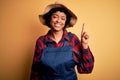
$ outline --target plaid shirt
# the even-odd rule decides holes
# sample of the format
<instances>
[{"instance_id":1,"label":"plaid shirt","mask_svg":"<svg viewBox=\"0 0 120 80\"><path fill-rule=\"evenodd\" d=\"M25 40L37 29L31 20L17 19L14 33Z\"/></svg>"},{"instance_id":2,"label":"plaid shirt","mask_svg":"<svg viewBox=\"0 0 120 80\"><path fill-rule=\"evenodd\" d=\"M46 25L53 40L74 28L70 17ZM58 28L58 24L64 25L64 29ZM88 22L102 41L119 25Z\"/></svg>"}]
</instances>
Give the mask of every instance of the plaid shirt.
<instances>
[{"instance_id":1,"label":"plaid shirt","mask_svg":"<svg viewBox=\"0 0 120 80\"><path fill-rule=\"evenodd\" d=\"M69 41L68 42L68 46L73 46L73 49L72 50L74 54L74 60L76 61L77 65L77 69L79 73L91 73L94 65L94 58L89 48L87 49L83 49L80 41L76 35L72 33L70 34L72 35L68 35L68 33L65 29L63 32L63 35L61 41L60 39L59 43L57 43L50 38L51 30L46 34L47 35L41 36L41 37L37 39L36 43L34 56L33 61L31 73L30 80L40 80L39 77L40 75L38 73L39 63L38 65L39 61L39 60L42 55L42 53L43 49L47 47L46 43L47 44L48 43L52 43L52 47L62 47L64 43L65 40Z\"/></svg>"}]
</instances>

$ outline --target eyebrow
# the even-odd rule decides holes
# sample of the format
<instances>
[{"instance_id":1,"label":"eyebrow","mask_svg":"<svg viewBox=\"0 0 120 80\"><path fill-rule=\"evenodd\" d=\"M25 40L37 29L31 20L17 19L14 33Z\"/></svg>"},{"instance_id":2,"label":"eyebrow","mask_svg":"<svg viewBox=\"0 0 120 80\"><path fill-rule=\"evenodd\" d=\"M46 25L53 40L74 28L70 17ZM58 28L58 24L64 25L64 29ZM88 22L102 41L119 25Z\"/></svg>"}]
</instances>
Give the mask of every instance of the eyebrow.
<instances>
[{"instance_id":1,"label":"eyebrow","mask_svg":"<svg viewBox=\"0 0 120 80\"><path fill-rule=\"evenodd\" d=\"M55 13L51 14L54 15L59 16ZM66 19L66 16L62 16L60 17L65 17Z\"/></svg>"}]
</instances>

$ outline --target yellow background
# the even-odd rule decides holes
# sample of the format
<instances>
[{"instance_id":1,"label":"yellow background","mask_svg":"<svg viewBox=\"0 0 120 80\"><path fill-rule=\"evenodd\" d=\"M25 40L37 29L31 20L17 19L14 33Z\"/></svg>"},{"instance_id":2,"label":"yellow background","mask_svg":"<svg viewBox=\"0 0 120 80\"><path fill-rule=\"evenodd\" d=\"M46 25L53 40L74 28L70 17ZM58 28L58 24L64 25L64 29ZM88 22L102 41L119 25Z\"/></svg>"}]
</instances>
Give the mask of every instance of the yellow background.
<instances>
[{"instance_id":1,"label":"yellow background","mask_svg":"<svg viewBox=\"0 0 120 80\"><path fill-rule=\"evenodd\" d=\"M34 52L34 48L36 40L39 36L46 34L49 29L41 24L38 18L38 15L43 13L45 6L51 3L53 3L57 0L0 0L0 80L29 80L29 76L33 57ZM120 0L59 0L66 4L78 17L78 21L76 25L72 28L68 29L68 31L70 31L74 33L79 37L80 37L81 29L82 24L85 23L85 29L88 33L90 36L90 40L89 44L95 58L95 64L93 72L90 74L78 74L79 80L120 80L120 50Z\"/></svg>"}]
</instances>

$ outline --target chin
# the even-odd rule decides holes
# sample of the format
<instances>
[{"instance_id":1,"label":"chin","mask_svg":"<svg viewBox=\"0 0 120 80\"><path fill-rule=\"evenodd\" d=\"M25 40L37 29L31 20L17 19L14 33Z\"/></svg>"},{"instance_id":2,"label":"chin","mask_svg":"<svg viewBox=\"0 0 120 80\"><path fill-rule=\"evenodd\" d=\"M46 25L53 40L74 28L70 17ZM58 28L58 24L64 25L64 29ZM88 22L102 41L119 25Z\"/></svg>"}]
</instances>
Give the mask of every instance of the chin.
<instances>
[{"instance_id":1,"label":"chin","mask_svg":"<svg viewBox=\"0 0 120 80\"><path fill-rule=\"evenodd\" d=\"M62 29L52 29L55 31L60 31L64 29Z\"/></svg>"}]
</instances>

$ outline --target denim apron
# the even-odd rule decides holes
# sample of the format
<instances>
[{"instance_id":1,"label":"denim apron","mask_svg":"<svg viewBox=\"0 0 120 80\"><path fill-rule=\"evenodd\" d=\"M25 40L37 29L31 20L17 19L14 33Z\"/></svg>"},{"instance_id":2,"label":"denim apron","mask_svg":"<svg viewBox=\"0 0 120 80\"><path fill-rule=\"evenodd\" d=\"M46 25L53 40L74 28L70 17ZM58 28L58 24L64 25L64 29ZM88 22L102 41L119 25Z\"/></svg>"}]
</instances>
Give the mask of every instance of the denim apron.
<instances>
[{"instance_id":1,"label":"denim apron","mask_svg":"<svg viewBox=\"0 0 120 80\"><path fill-rule=\"evenodd\" d=\"M64 45L61 47L55 48L51 47L52 45L50 43L46 46L48 47L44 49L42 55L41 59L40 60L40 66L39 70L40 80L77 80L77 76L76 75L75 70L74 68L76 63L74 59L74 55L72 51L72 46L67 46L68 41L64 41Z\"/></svg>"}]
</instances>

